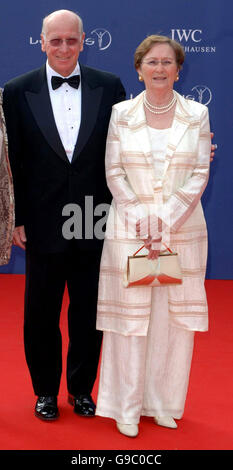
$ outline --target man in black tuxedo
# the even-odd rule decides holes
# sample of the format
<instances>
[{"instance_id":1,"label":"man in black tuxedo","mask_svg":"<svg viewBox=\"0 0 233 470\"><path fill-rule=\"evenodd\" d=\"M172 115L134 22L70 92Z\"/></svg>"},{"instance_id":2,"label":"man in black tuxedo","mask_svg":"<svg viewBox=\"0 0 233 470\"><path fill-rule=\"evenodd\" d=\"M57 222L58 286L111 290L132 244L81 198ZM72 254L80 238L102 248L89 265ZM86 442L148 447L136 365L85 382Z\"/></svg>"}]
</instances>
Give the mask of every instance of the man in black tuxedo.
<instances>
[{"instance_id":1,"label":"man in black tuxedo","mask_svg":"<svg viewBox=\"0 0 233 470\"><path fill-rule=\"evenodd\" d=\"M69 401L73 403L75 412L83 416L94 416L95 408L91 393L96 376L102 336L95 326L99 268L103 239L90 233L90 227L99 219L95 216L90 221L90 211L85 215L86 202L91 203L94 211L99 204L110 203L111 197L106 184L104 162L105 144L112 105L125 99L125 92L119 78L112 74L93 69L78 63L79 53L83 50L84 36L81 18L71 11L59 10L44 19L41 37L42 49L47 55L46 65L12 80L4 86L4 107L9 143L9 153L13 176L15 196L16 226L14 233L14 244L26 249L25 318L24 326L25 352L35 394L37 398L35 413L40 419L49 420L58 418L57 396L59 389L62 366L62 350L59 320L65 286L67 284L70 302L68 312L69 344L67 359L67 381ZM70 207L80 207L83 219L78 218L76 229L70 225L70 231L64 230L64 223L73 213L68 211ZM79 237L72 239L72 229L75 236L78 228ZM61 80L72 77L71 81Z\"/></svg>"}]
</instances>

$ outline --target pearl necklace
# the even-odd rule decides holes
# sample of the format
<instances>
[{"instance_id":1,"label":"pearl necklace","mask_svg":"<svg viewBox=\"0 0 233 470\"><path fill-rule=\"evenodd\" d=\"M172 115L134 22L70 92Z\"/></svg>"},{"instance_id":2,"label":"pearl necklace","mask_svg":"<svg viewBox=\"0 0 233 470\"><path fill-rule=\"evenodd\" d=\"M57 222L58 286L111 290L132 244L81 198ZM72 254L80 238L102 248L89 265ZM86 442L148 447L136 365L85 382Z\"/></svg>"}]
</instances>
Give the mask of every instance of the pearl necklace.
<instances>
[{"instance_id":1,"label":"pearl necklace","mask_svg":"<svg viewBox=\"0 0 233 470\"><path fill-rule=\"evenodd\" d=\"M146 97L146 93L144 93L144 98L143 96L145 106L151 113L156 114L162 114L167 112L172 108L176 101L176 97L174 93L173 92L173 97L169 104L168 105L157 107L159 106L154 106L148 102L147 98Z\"/></svg>"}]
</instances>

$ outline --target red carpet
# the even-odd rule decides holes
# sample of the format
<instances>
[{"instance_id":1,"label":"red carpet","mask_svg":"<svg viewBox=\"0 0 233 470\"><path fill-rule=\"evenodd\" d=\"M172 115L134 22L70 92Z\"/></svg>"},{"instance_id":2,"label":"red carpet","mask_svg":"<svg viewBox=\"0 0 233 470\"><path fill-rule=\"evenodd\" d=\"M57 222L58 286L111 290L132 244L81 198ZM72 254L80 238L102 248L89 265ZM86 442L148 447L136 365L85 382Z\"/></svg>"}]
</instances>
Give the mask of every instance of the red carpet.
<instances>
[{"instance_id":1,"label":"red carpet","mask_svg":"<svg viewBox=\"0 0 233 470\"><path fill-rule=\"evenodd\" d=\"M206 283L210 314L210 332L197 334L187 402L184 417L178 424L178 430L171 430L156 426L150 417L141 419L139 436L133 440L116 432L115 424L112 420L98 417L88 419L76 416L66 401L65 362L59 398L60 420L50 423L44 423L34 417L33 411L35 403L28 371L25 363L22 332L23 316L24 275L0 275L0 347L1 369L0 426L0 450L56 450L127 449L194 450L233 449L233 383L232 376L233 354L233 326L232 303L233 281L207 281ZM67 349L66 309L67 298L65 298L61 321L64 343L64 357ZM92 395L96 398L97 384Z\"/></svg>"}]
</instances>

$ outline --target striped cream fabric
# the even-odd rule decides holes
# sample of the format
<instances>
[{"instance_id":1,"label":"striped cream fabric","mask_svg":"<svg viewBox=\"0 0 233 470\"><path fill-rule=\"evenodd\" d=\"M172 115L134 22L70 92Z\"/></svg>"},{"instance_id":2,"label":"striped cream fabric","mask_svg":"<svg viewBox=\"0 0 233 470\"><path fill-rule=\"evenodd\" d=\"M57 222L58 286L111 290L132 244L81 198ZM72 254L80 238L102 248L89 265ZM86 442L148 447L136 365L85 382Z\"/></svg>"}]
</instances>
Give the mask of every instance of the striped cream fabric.
<instances>
[{"instance_id":1,"label":"striped cream fabric","mask_svg":"<svg viewBox=\"0 0 233 470\"><path fill-rule=\"evenodd\" d=\"M0 90L0 265L8 263L10 258L12 242L12 238L14 225L14 205L13 188L11 172L8 159L7 140L4 117L2 107L2 90Z\"/></svg>"},{"instance_id":2,"label":"striped cream fabric","mask_svg":"<svg viewBox=\"0 0 233 470\"><path fill-rule=\"evenodd\" d=\"M207 254L207 230L200 199L208 181L210 153L210 135L208 109L202 104L185 99L176 92L177 101L175 114L169 137L163 175L161 181L155 180L150 139L143 106L143 92L134 99L119 103L113 107L106 148L106 173L108 184L113 196L113 201L109 215L101 263L97 320L97 329L116 332L126 335L146 335L150 316L151 304L151 287L141 287L128 289L123 287L122 279L128 255L132 255L143 243L136 236L136 221L149 214L155 214L163 220L163 240L173 249L179 253L183 275L183 285L163 287L168 290L170 319L178 327L196 331L206 331L208 327L208 310L204 285Z\"/></svg>"}]
</instances>

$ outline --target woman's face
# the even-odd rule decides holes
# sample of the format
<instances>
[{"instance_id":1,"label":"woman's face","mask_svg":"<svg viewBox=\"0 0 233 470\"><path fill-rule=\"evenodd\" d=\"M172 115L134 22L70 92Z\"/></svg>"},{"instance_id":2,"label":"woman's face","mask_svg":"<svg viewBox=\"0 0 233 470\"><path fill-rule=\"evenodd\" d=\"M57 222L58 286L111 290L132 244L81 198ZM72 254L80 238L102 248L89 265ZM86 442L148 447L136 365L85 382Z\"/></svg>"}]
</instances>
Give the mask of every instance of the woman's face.
<instances>
[{"instance_id":1,"label":"woman's face","mask_svg":"<svg viewBox=\"0 0 233 470\"><path fill-rule=\"evenodd\" d=\"M173 89L173 85L178 73L178 67L176 61L175 53L171 46L166 43L160 44L158 43L153 46L144 56L138 71L144 80L146 89L153 92L160 91L169 91Z\"/></svg>"}]
</instances>

